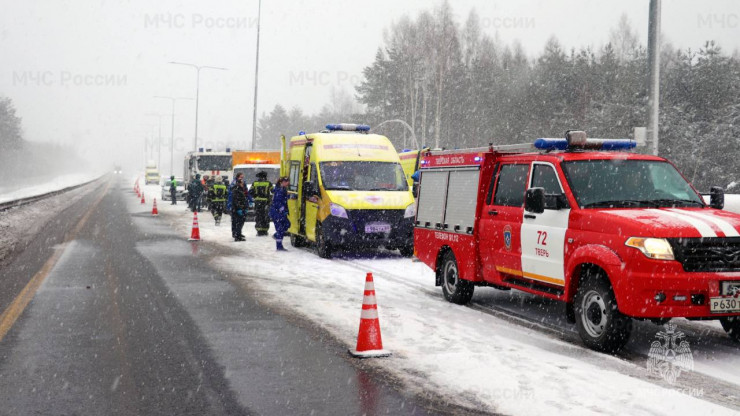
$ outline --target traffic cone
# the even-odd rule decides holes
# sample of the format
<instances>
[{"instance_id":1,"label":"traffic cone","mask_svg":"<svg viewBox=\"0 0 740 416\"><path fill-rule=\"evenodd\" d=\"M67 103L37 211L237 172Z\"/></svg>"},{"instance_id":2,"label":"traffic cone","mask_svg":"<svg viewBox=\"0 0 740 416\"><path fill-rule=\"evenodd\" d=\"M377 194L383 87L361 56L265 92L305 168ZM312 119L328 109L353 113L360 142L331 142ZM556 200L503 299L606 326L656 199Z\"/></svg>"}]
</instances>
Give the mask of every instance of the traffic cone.
<instances>
[{"instance_id":1,"label":"traffic cone","mask_svg":"<svg viewBox=\"0 0 740 416\"><path fill-rule=\"evenodd\" d=\"M143 204L145 204L145 197L143 192L141 192L141 199L140 203Z\"/></svg>"},{"instance_id":2,"label":"traffic cone","mask_svg":"<svg viewBox=\"0 0 740 416\"><path fill-rule=\"evenodd\" d=\"M152 212L152 216L158 216L157 204L156 203L156 198L154 198Z\"/></svg>"},{"instance_id":3,"label":"traffic cone","mask_svg":"<svg viewBox=\"0 0 740 416\"><path fill-rule=\"evenodd\" d=\"M360 324L356 349L348 351L353 356L359 358L384 357L392 355L391 353L383 349L376 302L373 278L372 273L367 273L366 278Z\"/></svg>"},{"instance_id":4,"label":"traffic cone","mask_svg":"<svg viewBox=\"0 0 740 416\"><path fill-rule=\"evenodd\" d=\"M198 226L197 210L194 214L191 236L188 241L200 241L199 224Z\"/></svg>"}]
</instances>

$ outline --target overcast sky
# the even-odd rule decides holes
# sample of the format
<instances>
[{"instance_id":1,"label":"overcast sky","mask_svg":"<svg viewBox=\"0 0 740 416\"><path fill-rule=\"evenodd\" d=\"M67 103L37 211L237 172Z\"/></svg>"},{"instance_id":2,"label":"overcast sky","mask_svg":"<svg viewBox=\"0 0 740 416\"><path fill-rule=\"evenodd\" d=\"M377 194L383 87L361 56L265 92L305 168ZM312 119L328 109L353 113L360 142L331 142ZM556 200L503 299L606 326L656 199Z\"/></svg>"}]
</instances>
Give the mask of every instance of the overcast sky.
<instances>
[{"instance_id":1,"label":"overcast sky","mask_svg":"<svg viewBox=\"0 0 740 416\"><path fill-rule=\"evenodd\" d=\"M84 153L97 157L113 150L117 156L142 155L145 137L157 135L161 115L163 136L170 137L170 101L153 99L153 95L195 97L195 69L166 63L176 61L229 68L225 71L202 69L200 79L199 139L202 146L246 148L251 137L253 103L257 0L191 1L0 0L0 94L14 100L28 139L40 141L77 142ZM258 112L269 112L277 102L287 107L298 106L308 113L316 112L327 102L331 87L353 91L364 67L371 63L389 25L405 14L415 17L420 10L434 8L439 2L416 0L263 0ZM648 0L593 1L575 0L544 1L462 0L450 2L458 22L462 24L473 7L478 11L485 33L497 34L505 44L518 40L530 56L540 52L549 36L556 36L566 48L588 44L603 45L623 12L630 19L642 43L646 45ZM674 46L697 49L708 39L717 40L727 53L740 48L740 1L663 0L662 32ZM176 106L176 161L193 145L195 101L181 101Z\"/></svg>"}]
</instances>

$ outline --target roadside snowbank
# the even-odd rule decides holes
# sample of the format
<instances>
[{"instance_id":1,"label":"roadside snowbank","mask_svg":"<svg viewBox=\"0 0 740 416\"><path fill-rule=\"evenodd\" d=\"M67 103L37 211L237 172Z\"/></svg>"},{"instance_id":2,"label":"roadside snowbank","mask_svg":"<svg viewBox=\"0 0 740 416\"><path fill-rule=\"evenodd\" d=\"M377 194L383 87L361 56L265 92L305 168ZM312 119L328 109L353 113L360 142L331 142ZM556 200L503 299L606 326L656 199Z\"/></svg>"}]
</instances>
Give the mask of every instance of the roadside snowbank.
<instances>
[{"instance_id":1,"label":"roadside snowbank","mask_svg":"<svg viewBox=\"0 0 740 416\"><path fill-rule=\"evenodd\" d=\"M4 186L0 185L0 203L6 202L14 200L43 194L63 189L72 186L87 182L102 176L103 173L96 174L92 173L79 173L77 174L71 174L53 177L50 177L48 182L40 184L24 186L24 182L15 180L12 177L8 182L13 186ZM23 188L16 188L21 185Z\"/></svg>"}]
</instances>

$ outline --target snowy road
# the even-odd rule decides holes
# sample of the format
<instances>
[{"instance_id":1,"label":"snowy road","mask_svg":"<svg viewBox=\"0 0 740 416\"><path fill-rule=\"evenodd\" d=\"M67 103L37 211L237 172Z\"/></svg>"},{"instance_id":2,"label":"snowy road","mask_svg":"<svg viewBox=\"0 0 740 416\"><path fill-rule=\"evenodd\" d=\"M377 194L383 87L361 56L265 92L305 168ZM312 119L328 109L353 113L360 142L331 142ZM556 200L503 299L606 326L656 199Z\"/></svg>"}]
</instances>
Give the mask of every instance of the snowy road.
<instances>
[{"instance_id":1,"label":"snowy road","mask_svg":"<svg viewBox=\"0 0 740 416\"><path fill-rule=\"evenodd\" d=\"M250 292L256 292L264 302L313 322L349 348L355 343L365 272L374 272L384 344L395 355L370 364L396 379L408 390L417 394L430 394L472 410L510 414L572 413L577 414L736 414L740 409L740 348L729 340L717 324L676 320L679 330L685 332L692 348L695 367L693 372L681 374L675 385L647 374L647 353L660 327L650 323L639 323L625 352L615 357L597 353L582 347L576 336L574 327L563 322L563 305L527 295L517 291L503 292L488 288L478 289L470 307L448 304L433 283L433 273L425 265L403 258L392 252L340 254L333 260L320 259L309 249L292 249L289 253L275 254L271 239L258 239L248 222L246 243L233 243L228 227L214 228L208 212L200 216L201 234L207 244L213 243L236 250L238 254L212 258L211 263L230 272ZM162 219L184 236L188 235L192 216L181 207L164 208Z\"/></svg>"},{"instance_id":2,"label":"snowy road","mask_svg":"<svg viewBox=\"0 0 740 416\"><path fill-rule=\"evenodd\" d=\"M85 196L25 249L15 261L0 269L2 282L14 282L12 293L4 286L0 300L0 415L117 414L216 415L220 414L309 415L381 414L416 415L437 414L426 410L432 402L396 392L390 382L354 364L345 356L343 346L316 336L311 328L270 311L208 263L216 254L235 253L227 248L189 243L161 219L153 218L132 198L127 186L118 190L114 183ZM453 405L435 407L455 411Z\"/></svg>"}]
</instances>

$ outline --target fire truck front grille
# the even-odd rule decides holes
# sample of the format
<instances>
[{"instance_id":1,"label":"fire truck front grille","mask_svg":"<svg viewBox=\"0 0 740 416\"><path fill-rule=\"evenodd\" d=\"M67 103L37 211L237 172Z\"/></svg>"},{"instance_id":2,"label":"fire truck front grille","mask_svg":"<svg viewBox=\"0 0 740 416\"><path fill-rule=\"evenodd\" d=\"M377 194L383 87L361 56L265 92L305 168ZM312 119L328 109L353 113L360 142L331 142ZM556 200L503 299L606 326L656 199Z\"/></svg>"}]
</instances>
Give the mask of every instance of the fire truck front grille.
<instances>
[{"instance_id":1,"label":"fire truck front grille","mask_svg":"<svg viewBox=\"0 0 740 416\"><path fill-rule=\"evenodd\" d=\"M719 272L740 271L740 237L721 238L717 237L711 238L695 238L669 239L677 261L681 262L685 271L690 272Z\"/></svg>"}]
</instances>

